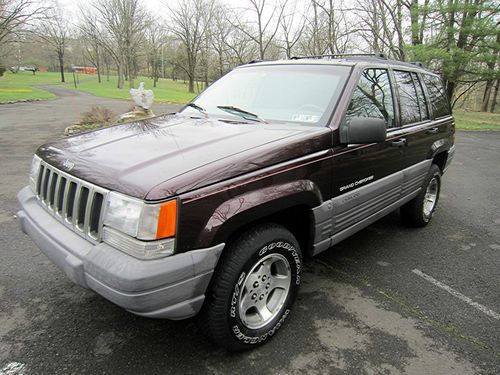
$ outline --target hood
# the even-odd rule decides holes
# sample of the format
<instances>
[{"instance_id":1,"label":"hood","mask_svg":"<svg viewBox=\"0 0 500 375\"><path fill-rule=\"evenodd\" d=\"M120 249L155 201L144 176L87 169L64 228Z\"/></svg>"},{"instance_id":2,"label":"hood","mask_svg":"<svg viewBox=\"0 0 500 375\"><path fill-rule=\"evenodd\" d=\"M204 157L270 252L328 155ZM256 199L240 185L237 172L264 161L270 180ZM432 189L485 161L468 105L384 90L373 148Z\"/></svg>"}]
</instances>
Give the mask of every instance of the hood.
<instances>
[{"instance_id":1,"label":"hood","mask_svg":"<svg viewBox=\"0 0 500 375\"><path fill-rule=\"evenodd\" d=\"M273 153L272 157L262 158L262 151L270 144L302 138L312 132L324 132L328 129L308 126L250 123L229 123L207 118L202 119L186 117L179 115L169 115L111 127L71 137L41 146L36 153L50 164L72 175L100 186L142 199L161 199L207 185L221 179L233 177L239 174L267 166L278 161L276 153L284 160L290 157L286 152ZM210 165L226 159L223 175L216 176L210 173ZM161 183L164 196L148 196L148 192ZM175 184L168 186L168 181L176 180ZM233 156L245 154L244 159ZM301 150L301 154L304 155L308 150ZM72 166L69 171L66 166Z\"/></svg>"}]
</instances>

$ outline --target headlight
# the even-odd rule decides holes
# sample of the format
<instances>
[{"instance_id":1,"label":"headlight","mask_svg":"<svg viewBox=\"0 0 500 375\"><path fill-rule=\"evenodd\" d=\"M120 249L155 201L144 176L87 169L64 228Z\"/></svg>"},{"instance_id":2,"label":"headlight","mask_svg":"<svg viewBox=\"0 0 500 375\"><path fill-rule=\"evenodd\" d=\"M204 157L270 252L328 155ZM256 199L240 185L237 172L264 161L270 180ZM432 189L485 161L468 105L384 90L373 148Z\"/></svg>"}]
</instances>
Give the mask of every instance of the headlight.
<instances>
[{"instance_id":1,"label":"headlight","mask_svg":"<svg viewBox=\"0 0 500 375\"><path fill-rule=\"evenodd\" d=\"M137 199L129 197L119 193L111 192L108 197L104 220L104 226L116 229L118 231L105 231L104 241L117 248L138 257L151 259L172 254L175 241L177 218L177 204L176 200L172 200L158 204L149 204ZM123 236L123 233L131 237ZM127 251L131 249L135 249L132 251Z\"/></svg>"},{"instance_id":2,"label":"headlight","mask_svg":"<svg viewBox=\"0 0 500 375\"><path fill-rule=\"evenodd\" d=\"M104 220L104 224L119 230L133 237L137 237L138 233L139 223L144 204L142 201L133 199L111 191L107 202L106 213Z\"/></svg>"},{"instance_id":3,"label":"headlight","mask_svg":"<svg viewBox=\"0 0 500 375\"><path fill-rule=\"evenodd\" d=\"M34 155L32 161L29 179L29 184L34 193L35 191L36 193L36 188L41 161L41 159L36 155Z\"/></svg>"}]
</instances>

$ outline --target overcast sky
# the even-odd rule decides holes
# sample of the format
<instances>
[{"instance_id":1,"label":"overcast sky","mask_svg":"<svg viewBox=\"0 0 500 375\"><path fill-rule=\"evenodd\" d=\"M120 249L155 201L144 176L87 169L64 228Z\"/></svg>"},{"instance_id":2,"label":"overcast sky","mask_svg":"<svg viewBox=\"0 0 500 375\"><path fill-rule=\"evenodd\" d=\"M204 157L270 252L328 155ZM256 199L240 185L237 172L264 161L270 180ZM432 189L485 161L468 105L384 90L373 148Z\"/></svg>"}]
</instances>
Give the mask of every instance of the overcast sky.
<instances>
[{"instance_id":1,"label":"overcast sky","mask_svg":"<svg viewBox=\"0 0 500 375\"><path fill-rule=\"evenodd\" d=\"M142 0L143 4L148 8L154 12L156 11L158 16L160 16L168 10L165 4L174 5L180 1L178 0ZM80 5L84 5L89 3L93 0L56 0L58 3L71 13L72 17L78 17ZM219 2L224 3L233 8L249 8L249 0L218 0ZM290 4L295 2L297 5L297 9L304 8L311 0L287 0ZM42 2L49 3L53 3L53 0L42 0ZM270 5L275 2L279 2L279 0L268 1Z\"/></svg>"}]
</instances>

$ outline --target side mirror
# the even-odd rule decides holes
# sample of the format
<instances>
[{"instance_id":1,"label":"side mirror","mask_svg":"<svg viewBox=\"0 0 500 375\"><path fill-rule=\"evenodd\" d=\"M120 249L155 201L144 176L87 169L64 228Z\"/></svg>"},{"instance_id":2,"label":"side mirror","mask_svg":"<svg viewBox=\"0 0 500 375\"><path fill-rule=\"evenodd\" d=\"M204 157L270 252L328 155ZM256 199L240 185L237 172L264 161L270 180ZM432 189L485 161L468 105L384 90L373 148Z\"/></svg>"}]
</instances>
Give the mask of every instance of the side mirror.
<instances>
[{"instance_id":1,"label":"side mirror","mask_svg":"<svg viewBox=\"0 0 500 375\"><path fill-rule=\"evenodd\" d=\"M386 125L385 120L379 118L367 117L352 117L349 122L342 125L340 131L340 139L342 144L365 144L382 142L386 140Z\"/></svg>"}]
</instances>

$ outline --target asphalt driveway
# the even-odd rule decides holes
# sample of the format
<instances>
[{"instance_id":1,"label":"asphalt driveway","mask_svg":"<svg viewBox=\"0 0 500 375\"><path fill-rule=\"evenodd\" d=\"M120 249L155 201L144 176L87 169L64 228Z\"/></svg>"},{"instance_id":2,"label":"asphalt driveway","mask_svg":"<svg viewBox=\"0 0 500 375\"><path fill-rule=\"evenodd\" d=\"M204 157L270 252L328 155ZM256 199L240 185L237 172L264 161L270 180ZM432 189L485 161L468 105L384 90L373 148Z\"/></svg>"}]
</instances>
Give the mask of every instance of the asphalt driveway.
<instances>
[{"instance_id":1,"label":"asphalt driveway","mask_svg":"<svg viewBox=\"0 0 500 375\"><path fill-rule=\"evenodd\" d=\"M25 374L135 374L139 373L228 374L240 373L283 374L303 373L324 374L498 374L500 366L500 207L499 191L500 171L500 133L457 133L457 158L445 177L439 208L430 226L416 231L402 227L397 211L306 264L303 286L291 317L278 336L266 345L251 352L231 355L212 345L202 337L191 320L178 322L150 320L132 315L89 291L73 285L34 245L18 228L14 215L17 208L15 193L26 184L32 154L38 145L61 135L64 128L74 122L79 113L96 104L107 106L119 113L129 110L127 102L99 98L66 89L59 100L0 106L0 365L0 369L17 364ZM176 110L174 106L156 106L155 112Z\"/></svg>"}]
</instances>

